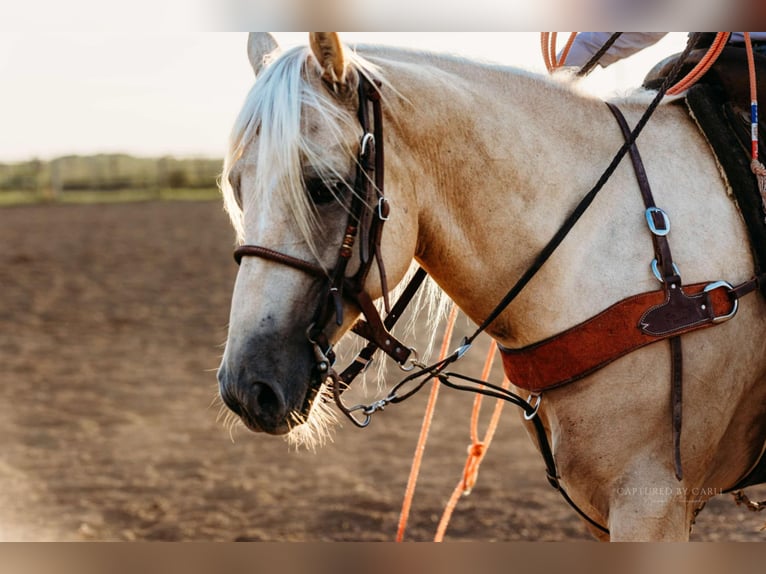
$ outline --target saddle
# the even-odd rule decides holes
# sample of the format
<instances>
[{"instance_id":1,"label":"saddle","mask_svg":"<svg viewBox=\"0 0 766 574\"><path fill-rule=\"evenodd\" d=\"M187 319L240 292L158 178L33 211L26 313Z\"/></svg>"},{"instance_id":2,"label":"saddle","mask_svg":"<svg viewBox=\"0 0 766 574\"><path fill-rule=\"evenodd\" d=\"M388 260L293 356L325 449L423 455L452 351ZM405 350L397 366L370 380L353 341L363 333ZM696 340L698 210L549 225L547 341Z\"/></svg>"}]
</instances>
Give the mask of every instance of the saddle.
<instances>
[{"instance_id":1,"label":"saddle","mask_svg":"<svg viewBox=\"0 0 766 574\"><path fill-rule=\"evenodd\" d=\"M727 46L710 69L687 93L683 101L709 143L728 182L746 224L755 265L756 276L766 272L766 224L762 202L755 177L750 168L751 153L750 90L746 51L744 47ZM679 55L674 55L658 63L648 74L643 85L649 89L657 89L669 72ZM766 56L755 54L758 101L766 102ZM680 71L681 78L696 65L705 54L707 50L693 50ZM759 148L765 152L766 121L761 120L759 124ZM759 287L762 295L766 298L766 284Z\"/></svg>"},{"instance_id":2,"label":"saddle","mask_svg":"<svg viewBox=\"0 0 766 574\"><path fill-rule=\"evenodd\" d=\"M762 202L755 178L750 168L751 142L750 103L750 88L745 47L727 46L711 68L686 94L684 101L690 113L709 143L728 181L747 227L757 276L766 271L766 224ZM734 491L750 486L766 483L766 458L763 454L742 480L728 491ZM663 60L651 70L644 81L644 87L656 90L669 73L678 55ZM758 99L762 102L766 101L766 57L754 53L756 70ZM693 50L681 71L681 78L705 55L706 50ZM765 152L764 137L766 133L766 123L762 119L759 123L759 148ZM760 286L761 294L766 298L766 284Z\"/></svg>"}]
</instances>

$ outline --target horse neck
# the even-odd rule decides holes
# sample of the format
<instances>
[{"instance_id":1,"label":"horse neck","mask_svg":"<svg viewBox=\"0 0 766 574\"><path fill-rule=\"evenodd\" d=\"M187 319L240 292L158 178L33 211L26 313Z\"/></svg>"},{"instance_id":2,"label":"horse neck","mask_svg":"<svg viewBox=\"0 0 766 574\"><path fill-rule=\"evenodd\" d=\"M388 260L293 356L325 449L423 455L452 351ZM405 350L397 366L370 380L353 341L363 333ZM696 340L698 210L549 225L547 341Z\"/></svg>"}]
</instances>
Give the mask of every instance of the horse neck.
<instances>
[{"instance_id":1,"label":"horse neck","mask_svg":"<svg viewBox=\"0 0 766 574\"><path fill-rule=\"evenodd\" d=\"M417 259L443 288L474 321L481 321L504 295L512 278L517 278L553 234L580 197L598 177L595 168L582 161L576 171L569 168L584 151L606 157L620 147L619 133L602 103L575 94L547 80L516 71L441 60L419 64L411 70L406 66L394 83L408 101L399 100L390 110L390 122L399 168L400 184L414 188L419 212ZM608 121L612 135L603 139L592 137Z\"/></svg>"}]
</instances>

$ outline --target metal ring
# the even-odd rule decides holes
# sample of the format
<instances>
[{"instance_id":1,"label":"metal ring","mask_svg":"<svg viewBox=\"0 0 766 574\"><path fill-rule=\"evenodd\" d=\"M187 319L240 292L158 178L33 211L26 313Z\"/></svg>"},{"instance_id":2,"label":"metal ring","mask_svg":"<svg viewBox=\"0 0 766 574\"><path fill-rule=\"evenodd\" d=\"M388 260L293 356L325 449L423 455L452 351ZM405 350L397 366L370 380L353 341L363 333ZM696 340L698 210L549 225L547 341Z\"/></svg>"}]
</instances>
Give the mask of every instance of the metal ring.
<instances>
[{"instance_id":1,"label":"metal ring","mask_svg":"<svg viewBox=\"0 0 766 574\"><path fill-rule=\"evenodd\" d=\"M524 412L524 420L530 421L536 417L542 400L542 394L537 395L537 402L533 407L533 411L530 413ZM528 397L526 402L532 407L532 400L535 395L531 393Z\"/></svg>"},{"instance_id":2,"label":"metal ring","mask_svg":"<svg viewBox=\"0 0 766 574\"><path fill-rule=\"evenodd\" d=\"M348 418L359 428L366 428L370 423L372 419L372 413L367 413L367 408L364 404L359 404L352 407L345 409L345 413ZM353 413L358 410L361 410L365 417L363 420L357 418Z\"/></svg>"},{"instance_id":3,"label":"metal ring","mask_svg":"<svg viewBox=\"0 0 766 574\"><path fill-rule=\"evenodd\" d=\"M738 312L738 299L734 297L732 311L725 315L713 317L713 323L720 323L730 319ZM703 291L706 293L713 291L720 288L726 288L730 293L733 289L731 284L725 281L717 281L707 285Z\"/></svg>"},{"instance_id":4,"label":"metal ring","mask_svg":"<svg viewBox=\"0 0 766 574\"><path fill-rule=\"evenodd\" d=\"M420 361L418 352L413 348L409 347L410 355L408 358L408 363L398 365L400 369L405 372L409 372L413 370L417 367L422 368L427 367Z\"/></svg>"},{"instance_id":5,"label":"metal ring","mask_svg":"<svg viewBox=\"0 0 766 574\"><path fill-rule=\"evenodd\" d=\"M383 216L383 203L388 204L389 202L385 196L380 196L379 200L377 205L378 217L380 221L388 221L390 216L390 215Z\"/></svg>"}]
</instances>

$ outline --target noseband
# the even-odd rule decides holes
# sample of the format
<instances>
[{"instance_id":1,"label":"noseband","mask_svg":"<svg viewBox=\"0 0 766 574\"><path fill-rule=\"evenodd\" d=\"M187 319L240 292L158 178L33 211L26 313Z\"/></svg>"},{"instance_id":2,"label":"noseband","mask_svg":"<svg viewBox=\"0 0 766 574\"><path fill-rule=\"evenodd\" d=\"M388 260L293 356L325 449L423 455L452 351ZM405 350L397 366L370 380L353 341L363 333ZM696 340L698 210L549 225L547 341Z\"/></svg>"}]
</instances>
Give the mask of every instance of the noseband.
<instances>
[{"instance_id":1,"label":"noseband","mask_svg":"<svg viewBox=\"0 0 766 574\"><path fill-rule=\"evenodd\" d=\"M306 332L307 338L313 349L316 361L312 388L307 397L307 406L312 401L327 376L337 377L347 386L355 376L365 368L378 347L401 365L405 365L413 351L393 337L389 331L401 311L393 313L389 302L387 280L380 248L383 225L389 216L389 205L384 193L384 160L381 105L379 87L360 73L358 92L359 103L358 118L363 131L358 154L352 200L349 207L345 233L333 268L327 271L321 266L262 246L242 244L234 252L234 258L238 265L245 256L258 257L296 269L325 282L323 295ZM356 304L365 317L352 327L353 331L370 342L350 366L339 375L332 372L331 367L335 359L329 339L324 330L333 315L338 326L343 322L343 298ZM377 264L387 317L384 321L363 286L375 260ZM360 267L352 276L345 275L356 244L358 248ZM416 274L417 284L413 289L408 287L409 301L426 275ZM372 109L373 130L370 131L370 105ZM401 298L392 310L397 311Z\"/></svg>"}]
</instances>

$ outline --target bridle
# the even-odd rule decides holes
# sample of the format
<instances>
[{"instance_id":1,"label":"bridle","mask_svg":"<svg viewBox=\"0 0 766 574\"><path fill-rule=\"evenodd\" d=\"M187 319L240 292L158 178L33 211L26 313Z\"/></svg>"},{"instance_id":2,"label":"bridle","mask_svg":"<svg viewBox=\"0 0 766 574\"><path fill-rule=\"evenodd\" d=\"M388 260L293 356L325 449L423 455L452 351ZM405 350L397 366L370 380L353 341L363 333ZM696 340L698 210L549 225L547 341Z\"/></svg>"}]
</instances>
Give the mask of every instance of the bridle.
<instances>
[{"instance_id":1,"label":"bridle","mask_svg":"<svg viewBox=\"0 0 766 574\"><path fill-rule=\"evenodd\" d=\"M303 407L308 408L328 376L333 379L333 389L338 406L348 414L340 399L340 394L369 363L376 350L381 349L403 367L417 353L397 340L389 331L426 276L425 271L418 270L393 309L389 303L387 279L381 251L381 239L383 227L389 216L389 204L384 194L384 163L383 130L379 83L360 73L358 91L359 104L358 117L363 133L357 158L353 194L349 207L344 236L333 268L326 270L319 265L259 245L242 245L234 250L234 260L240 264L243 257L257 257L287 266L313 276L324 283L323 295L305 334L312 347L315 361L311 387ZM353 326L352 331L370 342L340 375L331 369L336 358L324 329L334 313L337 326L343 324L343 298L355 303L365 317ZM374 261L377 263L387 320L382 318L364 286ZM351 277L346 275L348 264L353 255L355 244L358 248L360 267ZM371 115L373 127L370 131Z\"/></svg>"}]
</instances>

